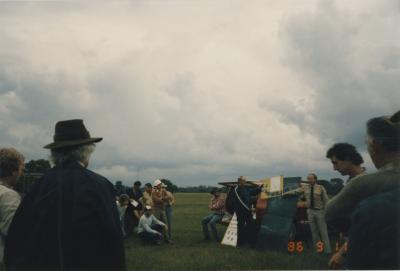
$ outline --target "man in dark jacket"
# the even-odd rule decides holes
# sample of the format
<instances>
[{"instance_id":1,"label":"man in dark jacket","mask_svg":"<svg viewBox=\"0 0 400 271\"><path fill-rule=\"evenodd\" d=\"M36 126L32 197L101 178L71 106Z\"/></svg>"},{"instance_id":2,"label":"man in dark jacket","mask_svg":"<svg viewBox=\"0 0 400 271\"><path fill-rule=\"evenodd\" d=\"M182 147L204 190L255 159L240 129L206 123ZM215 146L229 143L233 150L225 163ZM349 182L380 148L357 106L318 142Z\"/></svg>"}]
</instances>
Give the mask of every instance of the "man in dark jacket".
<instances>
[{"instance_id":1,"label":"man in dark jacket","mask_svg":"<svg viewBox=\"0 0 400 271\"><path fill-rule=\"evenodd\" d=\"M347 267L351 269L367 269L371 270L376 269L400 269L400 261L399 257L400 253L400 189L396 189L388 192L384 192L368 198L360 203L352 217L352 225L349 234L349 248L347 260Z\"/></svg>"},{"instance_id":2,"label":"man in dark jacket","mask_svg":"<svg viewBox=\"0 0 400 271\"><path fill-rule=\"evenodd\" d=\"M113 185L105 178L87 169L90 156L94 149L94 143L102 140L102 138L91 138L84 125L82 120L69 120L57 122L55 129L54 142L44 147L51 150L51 158L55 166L43 176L23 200L10 227L5 249L5 264L7 269L12 270L18 269L41 270L46 269L87 270L92 269L121 270L125 269L125 259L121 228L114 195Z\"/></svg>"},{"instance_id":3,"label":"man in dark jacket","mask_svg":"<svg viewBox=\"0 0 400 271\"><path fill-rule=\"evenodd\" d=\"M358 178L352 182L350 187L344 187L341 199L342 205L331 210L333 214L352 215L352 222L350 228L347 265L348 269L400 269L400 263L399 257L400 247L399 213L400 167L400 110L391 116L383 116L370 119L367 123L367 133L366 142L371 159L378 171Z\"/></svg>"},{"instance_id":4,"label":"man in dark jacket","mask_svg":"<svg viewBox=\"0 0 400 271\"><path fill-rule=\"evenodd\" d=\"M135 181L133 187L127 191L128 196L132 199L137 202L138 205L136 206L138 210L143 210L143 207L141 203L141 198L143 197L143 193L141 188L141 184L142 185L140 181ZM140 219L140 218L141 217L137 218Z\"/></svg>"},{"instance_id":5,"label":"man in dark jacket","mask_svg":"<svg viewBox=\"0 0 400 271\"><path fill-rule=\"evenodd\" d=\"M236 214L238 223L237 246L242 246L248 243L251 245L255 243L255 224L254 220L252 216L252 203L251 196L254 196L260 193L262 186L255 189L250 189L246 187L246 180L242 175L238 179L238 185L234 189L234 210Z\"/></svg>"}]
</instances>

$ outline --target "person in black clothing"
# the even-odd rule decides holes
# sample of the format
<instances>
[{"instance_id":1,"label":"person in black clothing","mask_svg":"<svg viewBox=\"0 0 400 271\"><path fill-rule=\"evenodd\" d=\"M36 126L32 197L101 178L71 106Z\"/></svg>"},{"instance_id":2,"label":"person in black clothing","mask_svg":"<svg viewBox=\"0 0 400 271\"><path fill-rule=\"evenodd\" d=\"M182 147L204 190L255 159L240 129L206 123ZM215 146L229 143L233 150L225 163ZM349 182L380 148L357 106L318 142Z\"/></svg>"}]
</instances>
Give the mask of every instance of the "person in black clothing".
<instances>
[{"instance_id":1,"label":"person in black clothing","mask_svg":"<svg viewBox=\"0 0 400 271\"><path fill-rule=\"evenodd\" d=\"M246 180L242 175L238 179L238 185L234 189L234 201L233 203L235 212L237 217L238 227L237 242L237 246L242 246L246 244L254 245L256 237L255 235L256 229L255 221L252 216L252 201L251 196L257 196L261 191L262 185L255 189L250 189L246 187Z\"/></svg>"},{"instance_id":2,"label":"person in black clothing","mask_svg":"<svg viewBox=\"0 0 400 271\"><path fill-rule=\"evenodd\" d=\"M355 208L351 215L351 226L349 232L349 239L347 265L348 269L400 269L399 255L400 251L400 181L400 110L391 116L383 116L370 119L366 124L367 132L366 142L369 155L378 171L361 177L355 182L344 188L348 194L340 200L348 202L347 207L336 210L337 213L342 213L349 209Z\"/></svg>"},{"instance_id":3,"label":"person in black clothing","mask_svg":"<svg viewBox=\"0 0 400 271\"><path fill-rule=\"evenodd\" d=\"M6 241L4 261L7 270L100 270L125 270L125 259L121 226L115 200L113 185L105 178L87 169L90 156L94 149L94 143L102 140L102 138L91 138L84 125L82 120L68 120L58 122L55 127L54 142L44 147L51 150L51 158L55 166L40 179L22 201L12 221Z\"/></svg>"},{"instance_id":4,"label":"person in black clothing","mask_svg":"<svg viewBox=\"0 0 400 271\"><path fill-rule=\"evenodd\" d=\"M349 239L347 263L346 266L350 269L384 269L399 270L400 268L400 210L400 189L396 189L391 191L377 194L362 201L352 216L352 225L349 232Z\"/></svg>"},{"instance_id":5,"label":"person in black clothing","mask_svg":"<svg viewBox=\"0 0 400 271\"><path fill-rule=\"evenodd\" d=\"M125 238L126 238L132 233L134 229L138 224L140 218L141 212L141 210L137 208L138 204L134 205L127 194L122 194L118 199L118 208L120 219L120 221L122 225L122 230L124 237Z\"/></svg>"},{"instance_id":6,"label":"person in black clothing","mask_svg":"<svg viewBox=\"0 0 400 271\"><path fill-rule=\"evenodd\" d=\"M138 203L138 206L136 206L138 210L142 210L143 208L142 204L141 203L141 198L143 197L143 193L141 188L141 184L142 185L140 181L135 181L133 186L131 190L130 188L127 193L129 197ZM140 220L140 217L139 218Z\"/></svg>"},{"instance_id":7,"label":"person in black clothing","mask_svg":"<svg viewBox=\"0 0 400 271\"><path fill-rule=\"evenodd\" d=\"M128 201L127 209L126 209L124 221L124 231L125 229L126 236L128 236L133 232L134 228L138 226L139 220L142 214L142 205L135 203L135 205L130 201Z\"/></svg>"},{"instance_id":8,"label":"person in black clothing","mask_svg":"<svg viewBox=\"0 0 400 271\"><path fill-rule=\"evenodd\" d=\"M116 181L114 188L115 190L115 195L116 197L120 197L122 194L126 194L126 192L127 188L122 184L122 181Z\"/></svg>"}]
</instances>

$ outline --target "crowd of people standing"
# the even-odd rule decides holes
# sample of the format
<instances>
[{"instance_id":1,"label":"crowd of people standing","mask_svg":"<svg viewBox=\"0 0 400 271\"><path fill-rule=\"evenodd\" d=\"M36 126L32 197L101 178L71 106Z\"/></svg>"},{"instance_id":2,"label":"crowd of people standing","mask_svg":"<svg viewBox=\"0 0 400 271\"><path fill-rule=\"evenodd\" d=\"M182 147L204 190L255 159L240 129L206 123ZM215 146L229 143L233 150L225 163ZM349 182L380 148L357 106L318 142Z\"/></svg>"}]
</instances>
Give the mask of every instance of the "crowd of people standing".
<instances>
[{"instance_id":1,"label":"crowd of people standing","mask_svg":"<svg viewBox=\"0 0 400 271\"><path fill-rule=\"evenodd\" d=\"M145 242L160 243L157 237L158 235L153 238L149 238L149 234L145 236L144 232L149 232L154 233L154 229L149 229L155 225L163 226L156 228L163 237L166 243L172 243L172 208L175 203L175 199L172 193L167 190L167 185L160 180L155 180L153 185L150 183L146 183L143 191L141 181L136 181L131 189L128 190L126 194L117 195L117 205L120 216L121 225L124 237L128 237L137 226L137 233L145 238L140 238ZM143 225L146 221L146 227ZM149 217L149 221L145 218Z\"/></svg>"},{"instance_id":2,"label":"crowd of people standing","mask_svg":"<svg viewBox=\"0 0 400 271\"><path fill-rule=\"evenodd\" d=\"M116 199L113 185L104 177L87 168L96 143L103 139L98 137L91 137L82 120L67 120L56 123L53 141L44 147L49 149L54 167L45 174L22 200L13 189L24 168L24 156L13 148L0 148L0 270L5 268L10 270L21 269L95 269L126 270L123 237L129 235L136 226L139 237L144 241L158 244L164 241L170 244L172 237L172 209L174 198L160 179L152 184L147 183L143 192L140 182L136 182L131 190ZM295 191L305 195L314 243L320 240L325 244L325 253L331 253L329 239L326 235L326 223L338 227L346 238L346 244L330 258L329 265L333 268L370 269L400 269L399 256L400 164L400 110L393 115L374 118L368 121L366 142L369 154L378 171L367 174L362 166L363 159L352 145L345 143L337 143L325 154L331 161L334 169L349 177L347 184L334 198L328 199L324 189L316 185L316 174L310 173L307 177L309 185ZM241 175L235 188L233 206L238 222L238 246L255 241L251 197L261 193L261 187L250 189L245 186L246 180ZM213 190L209 206L212 213L202 220L204 239L210 239L207 225L211 225L213 239L220 240L214 225L222 219L225 202L219 190Z\"/></svg>"}]
</instances>

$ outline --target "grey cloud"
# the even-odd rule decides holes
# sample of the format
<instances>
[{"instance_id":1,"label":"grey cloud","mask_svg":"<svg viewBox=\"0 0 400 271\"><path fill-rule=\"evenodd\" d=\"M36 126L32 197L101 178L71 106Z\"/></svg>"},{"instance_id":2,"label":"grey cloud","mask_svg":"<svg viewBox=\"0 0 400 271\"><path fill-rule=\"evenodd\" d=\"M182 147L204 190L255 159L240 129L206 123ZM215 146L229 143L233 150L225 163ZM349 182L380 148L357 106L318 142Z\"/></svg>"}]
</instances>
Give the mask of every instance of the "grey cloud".
<instances>
[{"instance_id":1,"label":"grey cloud","mask_svg":"<svg viewBox=\"0 0 400 271\"><path fill-rule=\"evenodd\" d=\"M302 129L306 130L307 126L306 120L307 116L306 113L298 109L295 101L279 99L277 100L270 100L264 99L259 101L259 106L265 110L276 114L279 119L286 123L291 123L295 124Z\"/></svg>"},{"instance_id":2,"label":"grey cloud","mask_svg":"<svg viewBox=\"0 0 400 271\"><path fill-rule=\"evenodd\" d=\"M365 121L372 117L391 113L397 110L400 97L398 86L400 82L400 71L397 67L400 44L399 40L387 35L381 29L390 25L395 29L400 20L399 14L389 19L387 13L375 14L375 8L381 9L388 8L386 4L375 2L371 5L366 16L355 14L350 18L349 13L340 8L339 2L331 1L321 1L315 13L300 14L287 20L280 35L287 46L285 61L303 80L310 88L314 90L315 106L312 112L313 120L307 123L311 132L316 133L323 142L348 141L364 148L363 144ZM293 118L288 112L276 109L290 121L297 123L301 117ZM365 23L365 17L369 18L369 22Z\"/></svg>"},{"instance_id":3,"label":"grey cloud","mask_svg":"<svg viewBox=\"0 0 400 271\"><path fill-rule=\"evenodd\" d=\"M364 46L360 39L365 39L369 29L356 20L350 22L343 20L341 10L333 5L320 7L315 13L304 15L301 10L310 10L313 3L299 4L293 9L293 1L271 4L260 1L247 6L239 1L231 4L227 10L224 2L210 2L175 5L153 2L83 4L79 2L20 4L8 9L10 14L0 13L0 34L3 38L0 47L0 98L15 99L14 103L0 103L0 109L9 113L0 115L0 145L13 145L29 154L29 158L46 158L47 152L41 148L51 140L55 122L61 119L82 118L93 136L101 136L105 139L98 144L91 163L92 168L101 172L111 179L133 180L139 167L143 179L150 180L160 177L168 177L180 185L208 183L213 185L217 180L235 179L239 175L246 175L250 178L262 178L273 175L302 176L310 169L320 170L327 176L333 173L323 155L326 147L336 139L356 140L360 135L353 125L363 126L366 109L371 115L393 107L393 100L377 94L375 89L380 88L386 96L397 97L395 89L398 72L398 54L388 52L385 48L395 51L398 45L381 41L379 49ZM275 40L275 32L282 14L286 14L280 41ZM275 55L284 52L286 67L274 59ZM367 99L376 101L376 105L366 107ZM368 50L372 50L374 58L366 58ZM378 65L370 68L362 59ZM374 20L380 25L380 17L375 15ZM388 15L382 9L380 16ZM293 17L293 10L300 13ZM301 80L292 80L297 75ZM345 117L351 112L352 118Z\"/></svg>"}]
</instances>

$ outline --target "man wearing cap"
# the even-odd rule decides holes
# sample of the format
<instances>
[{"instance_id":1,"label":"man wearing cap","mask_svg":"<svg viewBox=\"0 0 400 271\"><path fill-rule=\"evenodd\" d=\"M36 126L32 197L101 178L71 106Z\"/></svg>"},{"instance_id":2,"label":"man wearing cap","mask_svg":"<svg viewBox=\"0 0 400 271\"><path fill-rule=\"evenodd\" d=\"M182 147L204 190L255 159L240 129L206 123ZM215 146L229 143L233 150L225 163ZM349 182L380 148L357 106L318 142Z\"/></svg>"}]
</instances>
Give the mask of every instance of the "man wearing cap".
<instances>
[{"instance_id":1,"label":"man wearing cap","mask_svg":"<svg viewBox=\"0 0 400 271\"><path fill-rule=\"evenodd\" d=\"M225 208L225 198L221 196L221 190L218 188L213 188L211 192L212 196L209 202L209 208L212 212L212 213L203 218L202 223L203 234L204 240L210 240L210 237L208 229L208 224L210 225L213 237L219 243L220 239L215 225L221 221L224 214Z\"/></svg>"},{"instance_id":2,"label":"man wearing cap","mask_svg":"<svg viewBox=\"0 0 400 271\"><path fill-rule=\"evenodd\" d=\"M113 185L105 178L87 169L91 155L95 147L94 143L102 140L102 138L92 138L81 120L67 120L58 122L55 127L54 142L44 147L51 150L51 159L55 166L42 177L25 197L15 215L9 230L5 250L5 265L7 269L47 270L64 269L80 269L125 270L125 261L121 227L114 195Z\"/></svg>"},{"instance_id":3,"label":"man wearing cap","mask_svg":"<svg viewBox=\"0 0 400 271\"><path fill-rule=\"evenodd\" d=\"M164 189L162 189L162 184L163 184L158 178L154 183L152 192L153 212L154 216L161 221L166 224L167 224L167 219L165 211L166 202L168 201L168 198L166 194ZM164 238L167 243L170 243L171 241L166 231L163 232Z\"/></svg>"},{"instance_id":4,"label":"man wearing cap","mask_svg":"<svg viewBox=\"0 0 400 271\"><path fill-rule=\"evenodd\" d=\"M166 216L165 213L165 199L166 197L165 192L162 188L162 183L158 178L154 183L152 193L153 209L153 213L155 217L165 223L167 222Z\"/></svg>"},{"instance_id":5,"label":"man wearing cap","mask_svg":"<svg viewBox=\"0 0 400 271\"><path fill-rule=\"evenodd\" d=\"M163 234L160 232L165 232L166 228L167 228L166 224L156 218L152 213L152 207L148 205L147 204L144 208L144 213L140 219L139 221L138 230L138 234L140 239L145 242L150 242L156 244L160 244L162 239Z\"/></svg>"}]
</instances>

